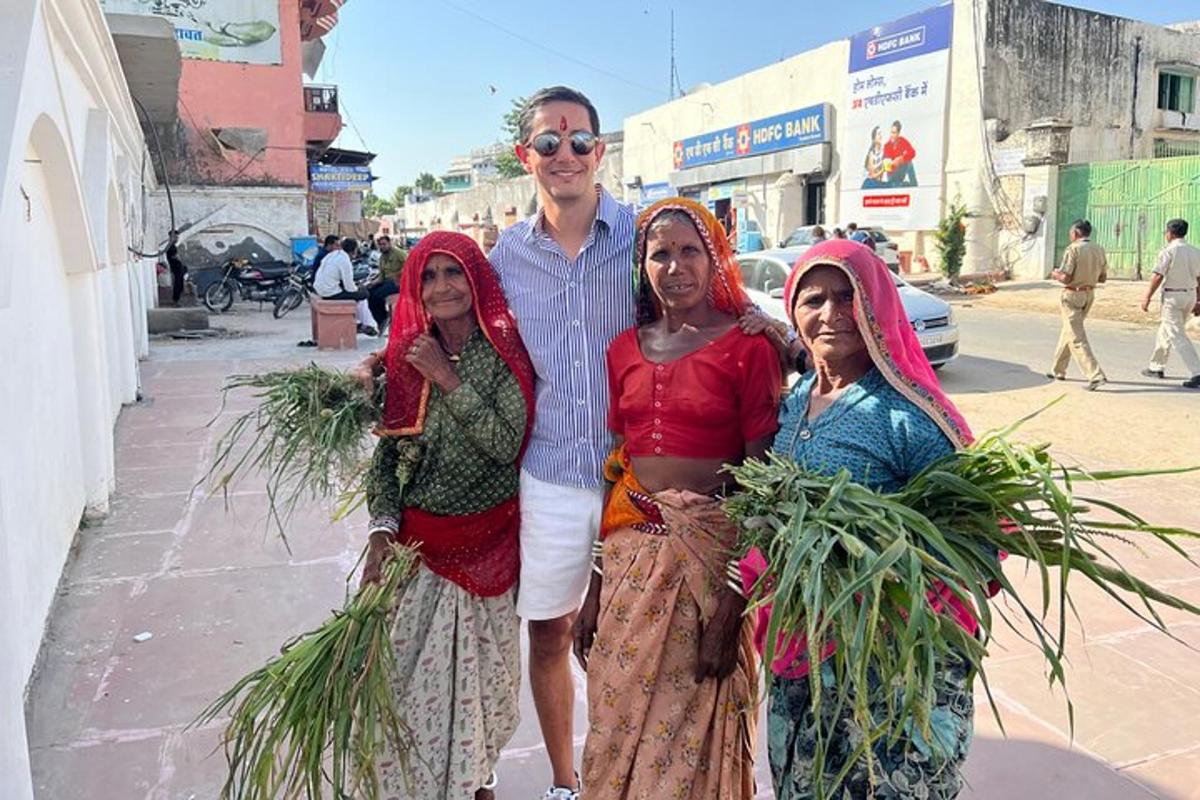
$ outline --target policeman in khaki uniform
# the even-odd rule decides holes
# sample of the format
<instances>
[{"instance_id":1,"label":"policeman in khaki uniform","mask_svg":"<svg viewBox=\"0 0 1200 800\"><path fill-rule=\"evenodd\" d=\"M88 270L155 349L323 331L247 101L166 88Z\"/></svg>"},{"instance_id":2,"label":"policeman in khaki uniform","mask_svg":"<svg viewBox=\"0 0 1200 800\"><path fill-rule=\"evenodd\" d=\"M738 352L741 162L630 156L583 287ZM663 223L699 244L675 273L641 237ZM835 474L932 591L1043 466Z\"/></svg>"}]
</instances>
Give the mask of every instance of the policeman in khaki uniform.
<instances>
[{"instance_id":1,"label":"policeman in khaki uniform","mask_svg":"<svg viewBox=\"0 0 1200 800\"><path fill-rule=\"evenodd\" d=\"M1153 294L1161 287L1161 320L1149 366L1141 372L1147 377L1164 378L1166 362L1172 349L1179 353L1191 375L1183 384L1184 388L1200 389L1200 359L1193 344L1187 337L1186 324L1190 314L1200 314L1200 249L1185 241L1189 224L1183 219L1172 219L1166 225L1167 245L1160 253L1145 297L1141 306L1143 311L1148 311Z\"/></svg>"},{"instance_id":2,"label":"policeman in khaki uniform","mask_svg":"<svg viewBox=\"0 0 1200 800\"><path fill-rule=\"evenodd\" d=\"M1071 243L1065 251L1060 268L1052 273L1052 277L1064 285L1060 301L1062 316L1062 328L1051 371L1046 376L1058 380L1064 380L1069 361L1072 355L1088 381L1086 390L1093 391L1108 381L1094 355L1087 338L1084 323L1094 301L1094 288L1107 280L1107 261L1104 249L1088 239L1093 229L1088 220L1074 221L1070 233Z\"/></svg>"}]
</instances>

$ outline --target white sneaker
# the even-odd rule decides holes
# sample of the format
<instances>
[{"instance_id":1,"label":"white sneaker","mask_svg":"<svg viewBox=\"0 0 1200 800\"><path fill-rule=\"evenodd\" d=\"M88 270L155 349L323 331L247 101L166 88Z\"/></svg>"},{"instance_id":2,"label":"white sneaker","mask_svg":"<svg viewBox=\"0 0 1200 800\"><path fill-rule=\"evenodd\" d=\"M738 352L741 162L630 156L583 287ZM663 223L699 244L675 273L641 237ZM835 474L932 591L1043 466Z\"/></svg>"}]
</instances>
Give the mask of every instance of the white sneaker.
<instances>
[{"instance_id":1,"label":"white sneaker","mask_svg":"<svg viewBox=\"0 0 1200 800\"><path fill-rule=\"evenodd\" d=\"M546 791L541 800L579 800L579 788L573 789L566 787L552 785ZM576 787L581 786L578 773L576 772L575 777Z\"/></svg>"}]
</instances>

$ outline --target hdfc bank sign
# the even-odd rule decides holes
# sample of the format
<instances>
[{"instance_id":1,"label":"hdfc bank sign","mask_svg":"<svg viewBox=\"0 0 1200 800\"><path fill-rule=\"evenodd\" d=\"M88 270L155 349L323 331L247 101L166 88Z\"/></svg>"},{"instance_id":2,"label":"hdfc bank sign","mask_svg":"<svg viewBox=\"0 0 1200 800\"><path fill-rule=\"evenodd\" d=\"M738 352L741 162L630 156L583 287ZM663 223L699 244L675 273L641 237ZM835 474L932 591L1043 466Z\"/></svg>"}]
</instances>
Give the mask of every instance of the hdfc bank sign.
<instances>
[{"instance_id":1,"label":"hdfc bank sign","mask_svg":"<svg viewBox=\"0 0 1200 800\"><path fill-rule=\"evenodd\" d=\"M879 57L916 48L922 47L926 42L926 29L924 25L911 29L867 40L865 53L867 60L873 60Z\"/></svg>"}]
</instances>

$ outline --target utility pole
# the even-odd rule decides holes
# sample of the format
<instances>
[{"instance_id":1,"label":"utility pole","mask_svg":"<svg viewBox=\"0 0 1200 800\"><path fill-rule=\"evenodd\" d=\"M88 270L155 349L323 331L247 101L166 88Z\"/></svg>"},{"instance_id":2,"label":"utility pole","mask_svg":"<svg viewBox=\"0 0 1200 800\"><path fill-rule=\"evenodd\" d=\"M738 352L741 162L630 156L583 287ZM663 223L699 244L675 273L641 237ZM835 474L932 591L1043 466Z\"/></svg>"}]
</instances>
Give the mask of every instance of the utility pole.
<instances>
[{"instance_id":1,"label":"utility pole","mask_svg":"<svg viewBox=\"0 0 1200 800\"><path fill-rule=\"evenodd\" d=\"M673 100L675 97L675 89L677 84L675 58L675 42L674 11L672 7L670 10L670 64L669 87L669 99Z\"/></svg>"}]
</instances>

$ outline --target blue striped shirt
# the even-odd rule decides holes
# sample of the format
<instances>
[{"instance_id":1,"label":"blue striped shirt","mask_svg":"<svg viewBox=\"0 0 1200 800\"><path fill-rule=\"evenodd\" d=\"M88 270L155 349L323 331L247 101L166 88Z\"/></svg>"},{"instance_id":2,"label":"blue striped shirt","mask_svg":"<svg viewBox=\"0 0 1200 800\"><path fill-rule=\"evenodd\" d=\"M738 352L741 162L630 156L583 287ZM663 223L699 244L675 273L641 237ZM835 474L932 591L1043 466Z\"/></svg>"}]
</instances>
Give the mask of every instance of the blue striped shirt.
<instances>
[{"instance_id":1,"label":"blue striped shirt","mask_svg":"<svg viewBox=\"0 0 1200 800\"><path fill-rule=\"evenodd\" d=\"M541 229L541 212L503 231L488 257L497 273L536 372L536 414L532 435L522 466L536 479L560 485L593 488L601 485L603 462L613 442L607 426L608 394L605 353L615 336L634 324L631 266L636 221L631 207L619 203L601 187L596 219L578 257L572 263L557 243Z\"/></svg>"}]
</instances>

